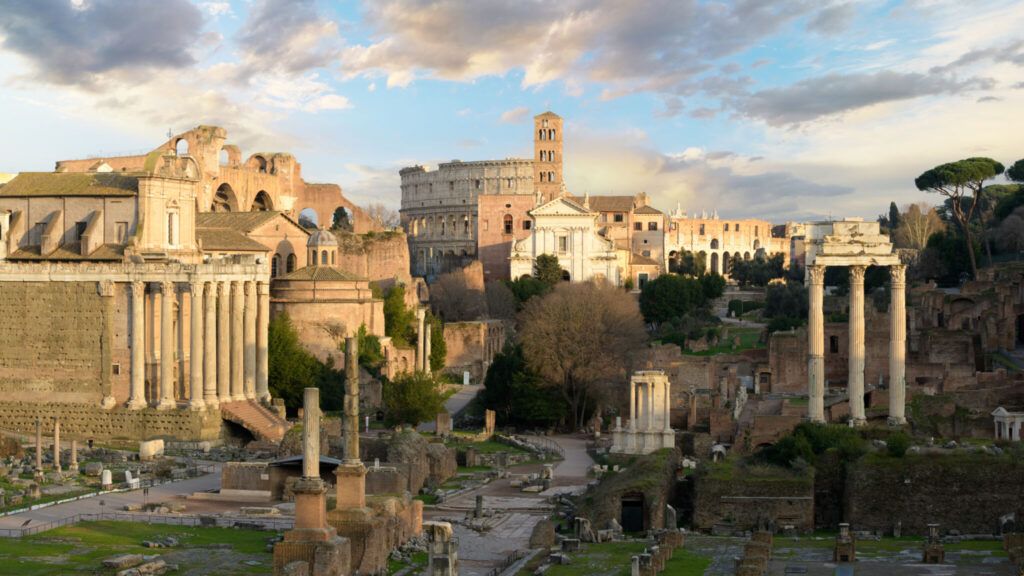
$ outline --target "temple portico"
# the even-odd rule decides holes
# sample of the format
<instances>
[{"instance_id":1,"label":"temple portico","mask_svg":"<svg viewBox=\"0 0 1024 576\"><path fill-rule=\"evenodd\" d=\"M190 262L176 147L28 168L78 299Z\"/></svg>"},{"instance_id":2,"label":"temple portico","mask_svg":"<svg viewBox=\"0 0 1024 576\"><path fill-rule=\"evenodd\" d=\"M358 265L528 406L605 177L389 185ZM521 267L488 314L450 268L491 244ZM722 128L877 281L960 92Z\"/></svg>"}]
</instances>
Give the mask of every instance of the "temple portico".
<instances>
[{"instance_id":1,"label":"temple portico","mask_svg":"<svg viewBox=\"0 0 1024 576\"><path fill-rule=\"evenodd\" d=\"M629 401L630 417L628 427L624 429L621 424L621 418L617 418L613 434L612 452L630 454L646 454L662 448L671 448L675 446L675 433L670 424L670 382L663 371L639 371L634 373L630 381Z\"/></svg>"},{"instance_id":2,"label":"temple portico","mask_svg":"<svg viewBox=\"0 0 1024 576\"><path fill-rule=\"evenodd\" d=\"M851 423L856 426L866 424L865 402L865 378L864 276L867 266L889 266L891 281L889 379L889 422L893 425L905 424L905 358L906 354L905 269L887 236L881 234L878 222L865 222L861 219L848 219L841 221L806 224L806 282L809 300L808 329L808 420L824 423L825 370L824 351L824 280L826 267L840 266L849 268L850 280L849 305L849 357L847 386Z\"/></svg>"}]
</instances>

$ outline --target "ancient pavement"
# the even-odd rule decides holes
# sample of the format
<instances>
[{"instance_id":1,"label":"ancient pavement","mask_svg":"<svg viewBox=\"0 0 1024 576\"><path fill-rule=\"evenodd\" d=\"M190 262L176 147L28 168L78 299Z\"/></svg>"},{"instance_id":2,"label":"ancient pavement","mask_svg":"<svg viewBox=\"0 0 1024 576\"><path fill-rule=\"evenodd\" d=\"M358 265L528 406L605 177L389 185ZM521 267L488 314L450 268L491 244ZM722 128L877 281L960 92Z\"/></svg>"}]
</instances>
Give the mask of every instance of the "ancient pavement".
<instances>
[{"instance_id":1,"label":"ancient pavement","mask_svg":"<svg viewBox=\"0 0 1024 576\"><path fill-rule=\"evenodd\" d=\"M449 397L445 404L446 411L454 417L459 412L469 404L469 403L483 387L482 383L474 385L459 385L456 393ZM422 432L434 432L436 422L432 420L421 424L416 428Z\"/></svg>"},{"instance_id":2,"label":"ancient pavement","mask_svg":"<svg viewBox=\"0 0 1024 576\"><path fill-rule=\"evenodd\" d=\"M486 519L487 531L478 533L462 524L453 524L459 541L460 576L484 575L515 550L528 550L529 537L536 523L552 514L554 506L544 494L523 493L510 486L507 479L499 479L451 499L437 508L425 510L423 519L461 521L474 509L477 494L484 496L484 508L495 513ZM594 463L586 451L586 438L572 436L554 436L546 438L563 447L565 458L555 466L555 478L551 491L586 486L588 468ZM538 472L543 468L539 463L509 469L512 474Z\"/></svg>"},{"instance_id":3,"label":"ancient pavement","mask_svg":"<svg viewBox=\"0 0 1024 576\"><path fill-rule=\"evenodd\" d=\"M213 473L190 479L164 484L150 488L147 496L142 489L127 492L111 493L8 516L0 517L0 528L18 528L30 520L29 526L67 518L80 514L88 514L122 512L125 505L132 503L159 502L174 500L179 496L191 494L195 492L219 489L220 483L220 463L208 463L213 466Z\"/></svg>"}]
</instances>

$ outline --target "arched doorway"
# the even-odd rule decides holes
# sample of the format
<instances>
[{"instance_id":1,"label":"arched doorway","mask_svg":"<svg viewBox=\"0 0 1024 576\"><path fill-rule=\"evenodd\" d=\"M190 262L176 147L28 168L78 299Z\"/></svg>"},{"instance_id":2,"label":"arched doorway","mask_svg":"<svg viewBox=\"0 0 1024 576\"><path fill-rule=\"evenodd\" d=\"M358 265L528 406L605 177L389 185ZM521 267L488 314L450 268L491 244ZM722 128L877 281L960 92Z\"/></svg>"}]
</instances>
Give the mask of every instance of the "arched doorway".
<instances>
[{"instance_id":1,"label":"arched doorway","mask_svg":"<svg viewBox=\"0 0 1024 576\"><path fill-rule=\"evenodd\" d=\"M569 282L571 281L571 276L570 272L566 270L562 270L561 277L562 281Z\"/></svg>"},{"instance_id":2,"label":"arched doorway","mask_svg":"<svg viewBox=\"0 0 1024 576\"><path fill-rule=\"evenodd\" d=\"M220 185L216 191L212 201L210 210L213 212L228 212L235 211L237 207L237 202L235 194L233 190L229 184L225 183Z\"/></svg>"},{"instance_id":3,"label":"arched doorway","mask_svg":"<svg viewBox=\"0 0 1024 576\"><path fill-rule=\"evenodd\" d=\"M256 196L251 207L250 211L269 211L273 210L272 201L268 193L264 191L259 191Z\"/></svg>"},{"instance_id":4,"label":"arched doorway","mask_svg":"<svg viewBox=\"0 0 1024 576\"><path fill-rule=\"evenodd\" d=\"M722 275L728 274L730 270L731 258L729 252L724 252L722 255Z\"/></svg>"},{"instance_id":5,"label":"arched doorway","mask_svg":"<svg viewBox=\"0 0 1024 576\"><path fill-rule=\"evenodd\" d=\"M719 265L719 257L718 253L711 253L711 273L716 274L720 274Z\"/></svg>"}]
</instances>

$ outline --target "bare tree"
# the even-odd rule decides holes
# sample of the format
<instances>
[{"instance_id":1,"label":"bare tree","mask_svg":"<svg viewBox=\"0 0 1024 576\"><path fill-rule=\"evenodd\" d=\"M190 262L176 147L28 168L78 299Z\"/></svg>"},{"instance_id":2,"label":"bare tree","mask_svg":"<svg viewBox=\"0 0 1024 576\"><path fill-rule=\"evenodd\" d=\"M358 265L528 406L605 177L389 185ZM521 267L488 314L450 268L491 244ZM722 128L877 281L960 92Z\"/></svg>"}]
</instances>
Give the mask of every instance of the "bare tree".
<instances>
[{"instance_id":1,"label":"bare tree","mask_svg":"<svg viewBox=\"0 0 1024 576\"><path fill-rule=\"evenodd\" d=\"M645 344L647 336L636 299L623 291L604 283L560 283L547 295L530 299L520 315L520 340L528 365L548 382L558 387L572 411L571 422L574 430L583 423L588 406L592 404L600 408L612 383L623 381L635 352Z\"/></svg>"},{"instance_id":2,"label":"bare tree","mask_svg":"<svg viewBox=\"0 0 1024 576\"><path fill-rule=\"evenodd\" d=\"M478 282L473 280L465 270L459 269L442 275L431 286L431 304L434 312L448 322L454 322L476 320L487 315L487 302L484 291L481 277Z\"/></svg>"},{"instance_id":3,"label":"bare tree","mask_svg":"<svg viewBox=\"0 0 1024 576\"><path fill-rule=\"evenodd\" d=\"M935 208L923 202L905 206L902 216L895 234L895 241L897 246L903 248L912 248L920 250L925 247L930 236L942 229L943 223Z\"/></svg>"},{"instance_id":4,"label":"bare tree","mask_svg":"<svg viewBox=\"0 0 1024 576\"><path fill-rule=\"evenodd\" d=\"M364 212L368 215L373 222L386 229L391 229L400 225L400 217L398 211L381 203L371 203L364 208Z\"/></svg>"},{"instance_id":5,"label":"bare tree","mask_svg":"<svg viewBox=\"0 0 1024 576\"><path fill-rule=\"evenodd\" d=\"M504 282L498 281L490 281L485 284L485 294L487 303L488 315L490 318L497 319L510 320L514 319L517 309L517 300L514 294L511 290Z\"/></svg>"}]
</instances>

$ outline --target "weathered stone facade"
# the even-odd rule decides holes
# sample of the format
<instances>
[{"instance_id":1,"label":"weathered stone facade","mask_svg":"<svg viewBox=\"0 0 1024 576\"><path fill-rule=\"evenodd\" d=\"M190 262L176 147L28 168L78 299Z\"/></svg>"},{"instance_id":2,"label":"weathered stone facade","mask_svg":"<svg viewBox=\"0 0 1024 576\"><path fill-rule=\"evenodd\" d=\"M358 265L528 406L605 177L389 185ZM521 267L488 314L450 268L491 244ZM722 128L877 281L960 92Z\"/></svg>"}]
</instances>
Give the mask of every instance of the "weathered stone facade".
<instances>
[{"instance_id":1,"label":"weathered stone facade","mask_svg":"<svg viewBox=\"0 0 1024 576\"><path fill-rule=\"evenodd\" d=\"M495 355L501 351L505 342L505 326L502 320L484 320L468 322L450 322L444 324L444 338L446 345L446 353L445 370L461 380L463 372L469 372L472 382L482 382L489 366Z\"/></svg>"},{"instance_id":2,"label":"weathered stone facade","mask_svg":"<svg viewBox=\"0 0 1024 576\"><path fill-rule=\"evenodd\" d=\"M666 255L671 258L677 252L683 250L694 253L704 263L707 270L728 277L731 262L737 259L749 260L763 250L768 257L778 254L784 254L784 266L788 266L790 259L790 240L788 236L776 237L773 233L773 225L768 221L757 219L730 219L720 218L716 211L709 217L706 213L690 216L678 206L670 215L665 241ZM784 232L789 227L780 227Z\"/></svg>"}]
</instances>

